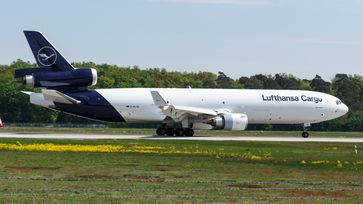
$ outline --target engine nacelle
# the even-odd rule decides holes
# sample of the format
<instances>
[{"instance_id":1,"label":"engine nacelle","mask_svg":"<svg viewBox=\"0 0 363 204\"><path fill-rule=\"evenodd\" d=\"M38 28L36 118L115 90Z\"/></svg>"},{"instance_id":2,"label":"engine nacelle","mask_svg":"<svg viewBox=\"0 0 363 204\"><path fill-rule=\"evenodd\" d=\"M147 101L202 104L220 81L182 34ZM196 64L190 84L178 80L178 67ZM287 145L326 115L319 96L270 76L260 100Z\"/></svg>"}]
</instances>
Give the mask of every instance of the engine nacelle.
<instances>
[{"instance_id":1,"label":"engine nacelle","mask_svg":"<svg viewBox=\"0 0 363 204\"><path fill-rule=\"evenodd\" d=\"M234 130L244 130L247 128L248 124L248 118L246 114L238 113L231 113L229 114L224 114L211 119L210 123L214 128L215 129Z\"/></svg>"},{"instance_id":2,"label":"engine nacelle","mask_svg":"<svg viewBox=\"0 0 363 204\"><path fill-rule=\"evenodd\" d=\"M91 68L73 69L75 70L59 71L50 70L39 68L29 68L31 69L17 70L16 69L15 76L18 80L16 81L24 84L28 86L35 87L51 88L60 87L80 87L91 86L96 85L97 81L97 72L95 69Z\"/></svg>"}]
</instances>

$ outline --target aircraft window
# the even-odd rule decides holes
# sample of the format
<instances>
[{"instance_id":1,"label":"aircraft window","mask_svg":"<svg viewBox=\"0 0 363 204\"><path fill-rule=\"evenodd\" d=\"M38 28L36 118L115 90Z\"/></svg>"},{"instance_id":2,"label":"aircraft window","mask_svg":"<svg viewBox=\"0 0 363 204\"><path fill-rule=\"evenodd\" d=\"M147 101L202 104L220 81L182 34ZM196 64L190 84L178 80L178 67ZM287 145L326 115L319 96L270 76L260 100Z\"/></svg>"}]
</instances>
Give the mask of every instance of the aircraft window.
<instances>
[{"instance_id":1,"label":"aircraft window","mask_svg":"<svg viewBox=\"0 0 363 204\"><path fill-rule=\"evenodd\" d=\"M339 105L343 103L339 100L336 100L336 104Z\"/></svg>"}]
</instances>

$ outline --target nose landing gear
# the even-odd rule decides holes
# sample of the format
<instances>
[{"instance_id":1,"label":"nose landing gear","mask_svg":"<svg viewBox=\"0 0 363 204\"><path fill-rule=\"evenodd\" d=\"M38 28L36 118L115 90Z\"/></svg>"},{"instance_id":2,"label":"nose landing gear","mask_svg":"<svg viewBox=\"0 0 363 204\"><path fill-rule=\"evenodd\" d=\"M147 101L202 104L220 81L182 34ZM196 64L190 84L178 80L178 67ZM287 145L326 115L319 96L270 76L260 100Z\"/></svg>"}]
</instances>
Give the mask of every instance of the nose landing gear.
<instances>
[{"instance_id":1,"label":"nose landing gear","mask_svg":"<svg viewBox=\"0 0 363 204\"><path fill-rule=\"evenodd\" d=\"M304 138L308 138L309 137L309 133L307 131L303 131L305 132L302 132L302 137Z\"/></svg>"},{"instance_id":2,"label":"nose landing gear","mask_svg":"<svg viewBox=\"0 0 363 204\"><path fill-rule=\"evenodd\" d=\"M311 123L305 123L303 124L303 128L302 137L304 138L308 138L309 137L309 133L308 130L311 125L309 124Z\"/></svg>"}]
</instances>

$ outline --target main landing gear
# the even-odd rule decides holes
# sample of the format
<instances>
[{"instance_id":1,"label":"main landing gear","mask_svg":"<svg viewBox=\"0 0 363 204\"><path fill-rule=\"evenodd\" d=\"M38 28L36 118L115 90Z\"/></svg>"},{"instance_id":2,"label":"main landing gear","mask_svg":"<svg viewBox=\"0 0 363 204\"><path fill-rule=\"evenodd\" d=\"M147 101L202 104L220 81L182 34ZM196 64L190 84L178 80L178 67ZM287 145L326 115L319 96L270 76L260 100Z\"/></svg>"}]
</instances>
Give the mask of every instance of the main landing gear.
<instances>
[{"instance_id":1,"label":"main landing gear","mask_svg":"<svg viewBox=\"0 0 363 204\"><path fill-rule=\"evenodd\" d=\"M310 126L310 123L304 123L303 128L302 137L304 138L308 138L309 137L309 133L308 130Z\"/></svg>"},{"instance_id":2,"label":"main landing gear","mask_svg":"<svg viewBox=\"0 0 363 204\"><path fill-rule=\"evenodd\" d=\"M166 136L164 135L171 136L193 136L194 134L194 133L193 129L189 128L167 128L161 127L156 129L156 134L160 136Z\"/></svg>"}]
</instances>

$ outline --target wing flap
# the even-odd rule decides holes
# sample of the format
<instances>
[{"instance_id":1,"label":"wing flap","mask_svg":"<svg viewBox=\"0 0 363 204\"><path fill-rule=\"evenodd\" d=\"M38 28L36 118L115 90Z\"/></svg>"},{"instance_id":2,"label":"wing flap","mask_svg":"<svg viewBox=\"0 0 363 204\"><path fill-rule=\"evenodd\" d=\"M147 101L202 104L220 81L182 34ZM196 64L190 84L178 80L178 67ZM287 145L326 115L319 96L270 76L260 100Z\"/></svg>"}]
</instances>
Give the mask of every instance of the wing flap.
<instances>
[{"instance_id":1,"label":"wing flap","mask_svg":"<svg viewBox=\"0 0 363 204\"><path fill-rule=\"evenodd\" d=\"M173 111L178 111L186 114L190 114L196 116L200 115L200 114L212 116L217 116L218 114L219 113L211 109L200 108L196 107L182 106L174 106L172 105L168 108L173 109L175 110Z\"/></svg>"}]
</instances>

